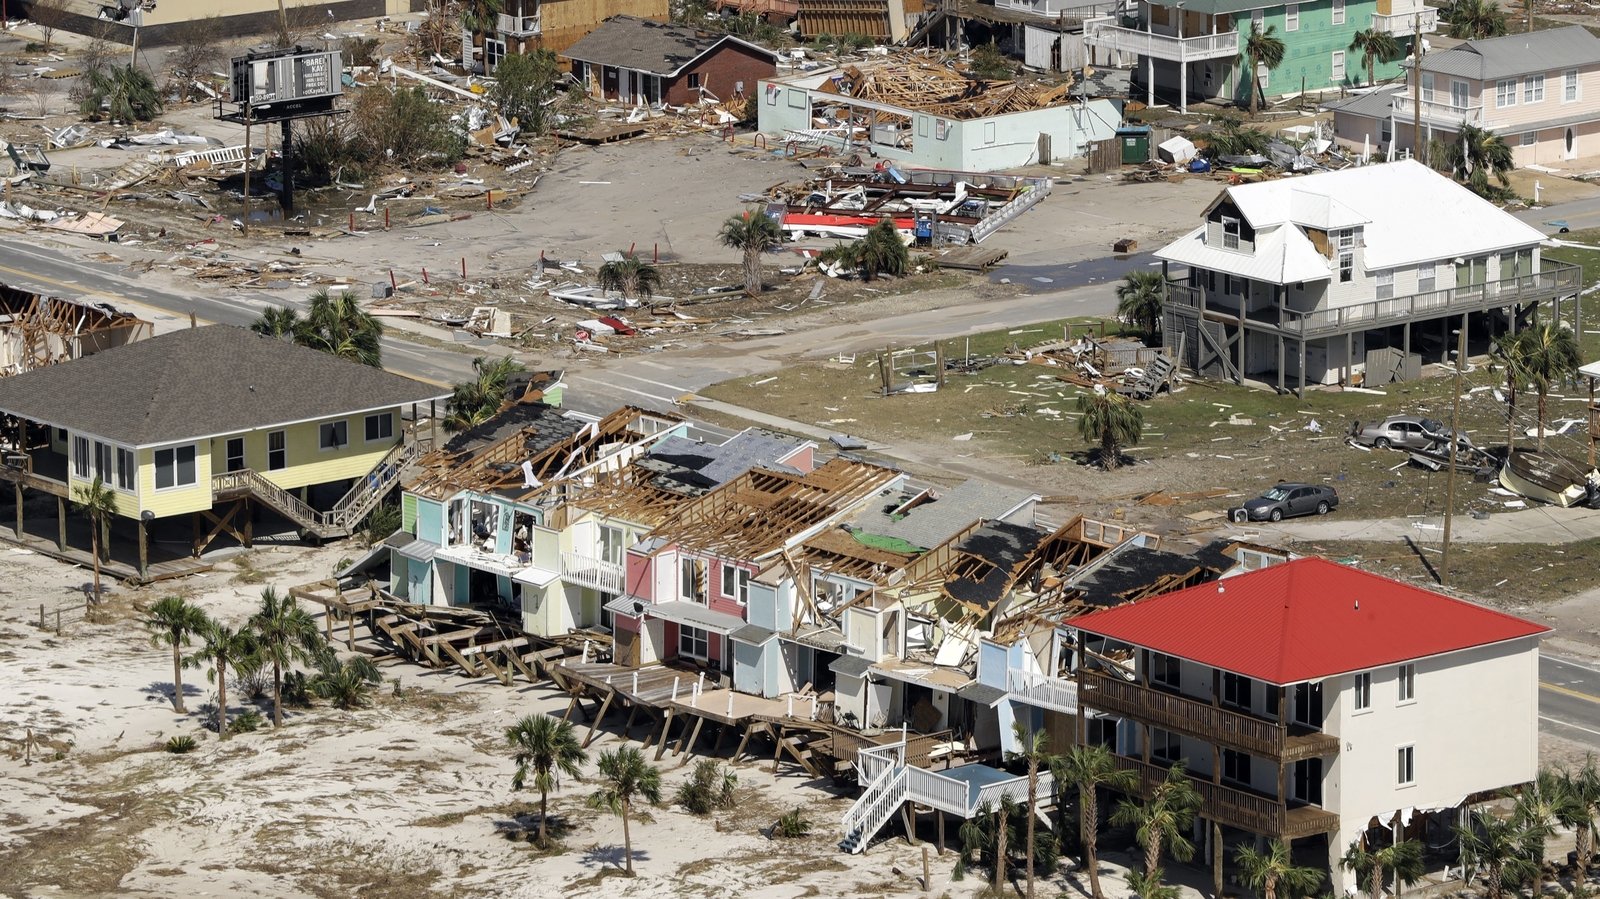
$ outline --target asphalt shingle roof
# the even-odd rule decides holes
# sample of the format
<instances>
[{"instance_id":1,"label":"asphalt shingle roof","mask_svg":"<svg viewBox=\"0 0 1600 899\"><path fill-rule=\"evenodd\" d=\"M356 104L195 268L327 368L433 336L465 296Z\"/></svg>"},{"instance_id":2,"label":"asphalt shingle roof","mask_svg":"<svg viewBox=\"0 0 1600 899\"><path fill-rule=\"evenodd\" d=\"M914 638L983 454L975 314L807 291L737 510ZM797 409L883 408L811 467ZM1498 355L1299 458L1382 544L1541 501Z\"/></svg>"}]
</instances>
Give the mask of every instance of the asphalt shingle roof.
<instances>
[{"instance_id":1,"label":"asphalt shingle roof","mask_svg":"<svg viewBox=\"0 0 1600 899\"><path fill-rule=\"evenodd\" d=\"M619 14L609 18L562 53L564 57L593 64L633 69L663 76L672 75L724 40L731 41L776 60L773 52L726 35L712 35L693 29Z\"/></svg>"},{"instance_id":2,"label":"asphalt shingle roof","mask_svg":"<svg viewBox=\"0 0 1600 899\"><path fill-rule=\"evenodd\" d=\"M1453 49L1423 56L1422 71L1482 80L1494 80L1522 74L1540 73L1558 69L1588 66L1600 62L1600 40L1582 26L1574 25L1569 27L1522 33L1469 41Z\"/></svg>"},{"instance_id":3,"label":"asphalt shingle roof","mask_svg":"<svg viewBox=\"0 0 1600 899\"><path fill-rule=\"evenodd\" d=\"M216 325L177 331L0 380L0 411L134 446L164 443L336 416L447 397L447 390L231 326Z\"/></svg>"},{"instance_id":4,"label":"asphalt shingle roof","mask_svg":"<svg viewBox=\"0 0 1600 899\"><path fill-rule=\"evenodd\" d=\"M971 479L953 488L935 490L936 499L916 505L897 520L889 513L918 493L916 488L893 492L881 502L876 499L866 505L850 523L864 533L897 538L923 549L937 547L977 520L998 518L1036 494L1027 490L994 485Z\"/></svg>"}]
</instances>

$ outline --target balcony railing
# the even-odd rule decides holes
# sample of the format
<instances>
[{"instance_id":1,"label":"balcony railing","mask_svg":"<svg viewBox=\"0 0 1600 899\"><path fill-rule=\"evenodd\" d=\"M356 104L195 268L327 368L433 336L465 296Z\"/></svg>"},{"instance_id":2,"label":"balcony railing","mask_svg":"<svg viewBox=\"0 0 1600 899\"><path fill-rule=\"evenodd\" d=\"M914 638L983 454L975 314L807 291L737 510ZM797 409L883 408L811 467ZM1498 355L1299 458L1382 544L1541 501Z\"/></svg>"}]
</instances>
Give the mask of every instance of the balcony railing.
<instances>
[{"instance_id":1,"label":"balcony railing","mask_svg":"<svg viewBox=\"0 0 1600 899\"><path fill-rule=\"evenodd\" d=\"M1520 303L1537 302L1574 292L1582 288L1582 269L1569 264L1545 261L1537 274L1308 312L1274 308L1271 315L1261 310L1247 312L1247 320L1274 328L1296 337L1319 337ZM1183 284L1169 284L1166 303L1200 310L1204 298L1200 288ZM1237 297L1219 297L1215 308L1206 300L1208 308L1236 315ZM1446 279L1454 276L1448 266L1439 273Z\"/></svg>"},{"instance_id":2,"label":"balcony railing","mask_svg":"<svg viewBox=\"0 0 1600 899\"><path fill-rule=\"evenodd\" d=\"M624 592L625 570L622 564L610 562L574 552L562 552L562 576L566 582L612 594L620 594Z\"/></svg>"},{"instance_id":3,"label":"balcony railing","mask_svg":"<svg viewBox=\"0 0 1600 899\"><path fill-rule=\"evenodd\" d=\"M1291 733L1285 724L1128 682L1119 678L1083 669L1079 674L1080 701L1087 707L1117 714L1204 741L1242 750L1250 754L1286 763L1304 759L1337 754L1340 741L1332 735L1311 731Z\"/></svg>"},{"instance_id":4,"label":"balcony railing","mask_svg":"<svg viewBox=\"0 0 1600 899\"><path fill-rule=\"evenodd\" d=\"M1007 690L1012 694L1031 704L1067 713L1076 713L1078 708L1078 686L1073 680L1048 676L1034 672L1010 668L1007 672Z\"/></svg>"},{"instance_id":5,"label":"balcony railing","mask_svg":"<svg viewBox=\"0 0 1600 899\"><path fill-rule=\"evenodd\" d=\"M1090 44L1104 49L1177 62L1185 62L1224 58L1236 58L1239 54L1239 37L1236 31L1180 38L1117 25L1115 16L1086 20L1084 27L1085 40Z\"/></svg>"},{"instance_id":6,"label":"balcony railing","mask_svg":"<svg viewBox=\"0 0 1600 899\"><path fill-rule=\"evenodd\" d=\"M1387 15L1374 13L1372 18L1373 30L1396 36L1406 36L1417 32L1420 21L1420 32L1425 34L1437 31L1438 25L1438 9L1422 5L1419 9L1409 12L1391 14Z\"/></svg>"},{"instance_id":7,"label":"balcony railing","mask_svg":"<svg viewBox=\"0 0 1600 899\"><path fill-rule=\"evenodd\" d=\"M498 17L497 32L511 36L520 37L537 35L541 33L540 15L524 16L518 16L501 13Z\"/></svg>"},{"instance_id":8,"label":"balcony railing","mask_svg":"<svg viewBox=\"0 0 1600 899\"><path fill-rule=\"evenodd\" d=\"M1302 806L1291 808L1278 799L1222 785L1190 774L1190 780L1201 797L1202 803L1199 815L1206 819L1261 835L1288 840L1336 830L1339 823L1338 815L1316 806ZM1168 775L1168 769L1133 758L1118 756L1114 759L1117 767L1138 772L1140 795L1147 799Z\"/></svg>"},{"instance_id":9,"label":"balcony railing","mask_svg":"<svg viewBox=\"0 0 1600 899\"><path fill-rule=\"evenodd\" d=\"M1481 127L1484 122L1484 107L1480 104L1458 105L1450 100L1425 100L1421 100L1421 118L1427 122L1453 129L1463 123ZM1393 114L1401 124L1413 122L1416 116L1416 102L1411 96L1396 96L1392 102Z\"/></svg>"}]
</instances>

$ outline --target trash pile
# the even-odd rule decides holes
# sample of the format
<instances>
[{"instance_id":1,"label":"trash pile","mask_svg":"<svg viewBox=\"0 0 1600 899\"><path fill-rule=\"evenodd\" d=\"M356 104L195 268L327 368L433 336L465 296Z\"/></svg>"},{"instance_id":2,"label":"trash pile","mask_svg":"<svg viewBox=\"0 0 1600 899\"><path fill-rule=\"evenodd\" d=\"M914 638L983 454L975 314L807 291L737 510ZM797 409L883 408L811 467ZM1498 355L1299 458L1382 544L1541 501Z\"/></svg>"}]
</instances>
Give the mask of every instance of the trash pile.
<instances>
[{"instance_id":1,"label":"trash pile","mask_svg":"<svg viewBox=\"0 0 1600 899\"><path fill-rule=\"evenodd\" d=\"M1138 400L1149 400L1162 391L1171 392L1179 379L1179 372L1169 351L1163 347L1148 347L1141 341L1122 338L1099 338L1086 334L1080 337L1051 341L1026 349L1011 347L1004 355L1011 360L1046 367L1059 379L1079 387L1113 391Z\"/></svg>"}]
</instances>

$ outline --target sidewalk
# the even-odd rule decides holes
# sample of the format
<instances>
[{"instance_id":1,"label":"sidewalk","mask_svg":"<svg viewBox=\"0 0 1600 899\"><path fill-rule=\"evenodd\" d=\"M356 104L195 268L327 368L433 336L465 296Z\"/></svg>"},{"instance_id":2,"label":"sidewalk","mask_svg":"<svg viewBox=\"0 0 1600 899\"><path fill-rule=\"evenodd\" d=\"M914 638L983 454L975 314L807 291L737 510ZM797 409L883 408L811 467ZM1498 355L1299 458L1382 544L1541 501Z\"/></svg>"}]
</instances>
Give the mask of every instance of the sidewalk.
<instances>
[{"instance_id":1,"label":"sidewalk","mask_svg":"<svg viewBox=\"0 0 1600 899\"><path fill-rule=\"evenodd\" d=\"M1600 510L1535 506L1527 509L1493 514L1488 519L1476 519L1469 515L1456 515L1452 521L1452 542L1562 544L1600 537ZM1420 542L1439 542L1442 538L1442 516L1419 516L1403 518L1345 520L1335 516L1328 517L1275 524L1261 524L1253 528L1265 536L1279 536L1302 540L1324 540L1397 541L1409 536Z\"/></svg>"}]
</instances>

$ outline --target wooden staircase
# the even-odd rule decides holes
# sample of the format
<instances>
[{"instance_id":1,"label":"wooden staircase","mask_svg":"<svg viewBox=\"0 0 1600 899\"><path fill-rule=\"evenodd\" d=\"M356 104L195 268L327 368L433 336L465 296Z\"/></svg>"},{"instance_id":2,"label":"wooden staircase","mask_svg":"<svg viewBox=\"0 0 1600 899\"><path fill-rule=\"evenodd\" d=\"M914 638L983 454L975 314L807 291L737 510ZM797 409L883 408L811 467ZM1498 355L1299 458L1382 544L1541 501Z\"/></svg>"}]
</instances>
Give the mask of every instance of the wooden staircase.
<instances>
[{"instance_id":1,"label":"wooden staircase","mask_svg":"<svg viewBox=\"0 0 1600 899\"><path fill-rule=\"evenodd\" d=\"M366 476L359 478L346 494L328 512L318 511L253 469L245 469L213 475L213 495L219 498L250 497L270 507L297 525L303 534L322 540L348 536L356 530L367 515L398 482L402 471L418 455L418 444L402 443L396 445Z\"/></svg>"}]
</instances>

